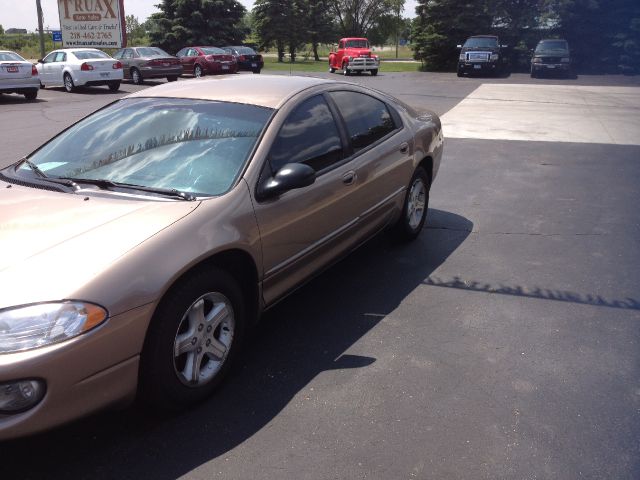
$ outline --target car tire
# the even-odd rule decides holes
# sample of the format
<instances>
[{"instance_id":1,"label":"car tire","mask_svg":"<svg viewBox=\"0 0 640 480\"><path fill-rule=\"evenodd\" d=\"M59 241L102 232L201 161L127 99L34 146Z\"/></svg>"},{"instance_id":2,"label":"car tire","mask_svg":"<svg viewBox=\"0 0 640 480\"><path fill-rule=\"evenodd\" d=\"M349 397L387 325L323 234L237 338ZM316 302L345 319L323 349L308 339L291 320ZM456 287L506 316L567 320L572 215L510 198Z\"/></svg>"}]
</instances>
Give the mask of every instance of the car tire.
<instances>
[{"instance_id":1,"label":"car tire","mask_svg":"<svg viewBox=\"0 0 640 480\"><path fill-rule=\"evenodd\" d=\"M378 69L375 69L371 70L371 76L377 76L378 74Z\"/></svg>"},{"instance_id":2,"label":"car tire","mask_svg":"<svg viewBox=\"0 0 640 480\"><path fill-rule=\"evenodd\" d=\"M344 77L345 76L349 76L351 75L351 71L350 70L347 66L347 64L343 64L342 68Z\"/></svg>"},{"instance_id":3,"label":"car tire","mask_svg":"<svg viewBox=\"0 0 640 480\"><path fill-rule=\"evenodd\" d=\"M108 83L108 87L110 91L115 92L119 90L121 83L120 81L116 81Z\"/></svg>"},{"instance_id":4,"label":"car tire","mask_svg":"<svg viewBox=\"0 0 640 480\"><path fill-rule=\"evenodd\" d=\"M132 68L130 71L130 75L133 83L136 85L140 85L144 83L144 80L140 71L136 68Z\"/></svg>"},{"instance_id":5,"label":"car tire","mask_svg":"<svg viewBox=\"0 0 640 480\"><path fill-rule=\"evenodd\" d=\"M426 220L428 210L430 183L429 176L423 167L418 166L413 174L406 193L401 216L394 228L394 232L397 239L403 241L410 241L416 238L422 229Z\"/></svg>"},{"instance_id":6,"label":"car tire","mask_svg":"<svg viewBox=\"0 0 640 480\"><path fill-rule=\"evenodd\" d=\"M464 75L463 71L459 70L457 70L457 77L463 77Z\"/></svg>"},{"instance_id":7,"label":"car tire","mask_svg":"<svg viewBox=\"0 0 640 480\"><path fill-rule=\"evenodd\" d=\"M259 74L261 73L261 69L255 69L257 70L253 70L253 74Z\"/></svg>"},{"instance_id":8,"label":"car tire","mask_svg":"<svg viewBox=\"0 0 640 480\"><path fill-rule=\"evenodd\" d=\"M66 73L63 76L63 82L65 90L69 93L71 93L75 90L75 86L72 78L70 74Z\"/></svg>"},{"instance_id":9,"label":"car tire","mask_svg":"<svg viewBox=\"0 0 640 480\"><path fill-rule=\"evenodd\" d=\"M28 101L32 101L36 99L38 94L38 90L35 90L35 89L28 92L24 93L25 99Z\"/></svg>"},{"instance_id":10,"label":"car tire","mask_svg":"<svg viewBox=\"0 0 640 480\"><path fill-rule=\"evenodd\" d=\"M178 77L179 76L168 76L167 79L168 82L172 82L177 81Z\"/></svg>"},{"instance_id":11,"label":"car tire","mask_svg":"<svg viewBox=\"0 0 640 480\"><path fill-rule=\"evenodd\" d=\"M40 82L40 87L38 88L42 89L45 89L45 85L41 83Z\"/></svg>"},{"instance_id":12,"label":"car tire","mask_svg":"<svg viewBox=\"0 0 640 480\"><path fill-rule=\"evenodd\" d=\"M227 374L240 349L245 327L244 298L238 282L225 271L214 267L198 270L168 292L159 305L150 323L140 360L140 396L144 403L160 410L178 410L201 401L211 394Z\"/></svg>"},{"instance_id":13,"label":"car tire","mask_svg":"<svg viewBox=\"0 0 640 480\"><path fill-rule=\"evenodd\" d=\"M329 69L329 73L333 73L331 74L335 73L336 69L330 66Z\"/></svg>"},{"instance_id":14,"label":"car tire","mask_svg":"<svg viewBox=\"0 0 640 480\"><path fill-rule=\"evenodd\" d=\"M200 78L204 76L204 71L203 71L201 66L199 65L195 65L194 70L194 75L196 78Z\"/></svg>"},{"instance_id":15,"label":"car tire","mask_svg":"<svg viewBox=\"0 0 640 480\"><path fill-rule=\"evenodd\" d=\"M536 71L532 68L530 73L530 77L532 78L536 78L537 76L537 75Z\"/></svg>"}]
</instances>

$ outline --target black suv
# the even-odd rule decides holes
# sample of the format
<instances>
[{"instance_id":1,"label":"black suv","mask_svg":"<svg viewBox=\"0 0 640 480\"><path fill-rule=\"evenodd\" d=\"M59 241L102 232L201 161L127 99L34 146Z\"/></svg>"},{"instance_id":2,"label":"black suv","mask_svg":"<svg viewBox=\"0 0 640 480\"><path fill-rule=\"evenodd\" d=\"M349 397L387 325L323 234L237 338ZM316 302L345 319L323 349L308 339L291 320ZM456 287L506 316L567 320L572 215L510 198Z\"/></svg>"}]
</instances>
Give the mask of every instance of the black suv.
<instances>
[{"instance_id":1,"label":"black suv","mask_svg":"<svg viewBox=\"0 0 640 480\"><path fill-rule=\"evenodd\" d=\"M573 77L572 65L569 46L566 40L560 39L544 39L539 41L534 51L531 61L531 77L534 78L544 73L555 74L559 74L566 77Z\"/></svg>"},{"instance_id":2,"label":"black suv","mask_svg":"<svg viewBox=\"0 0 640 480\"><path fill-rule=\"evenodd\" d=\"M501 45L497 36L489 35L479 35L468 38L463 45L457 45L460 50L458 63L457 74L460 77L464 75L473 73L498 75L503 72L507 64L507 57L504 51L507 45Z\"/></svg>"}]
</instances>

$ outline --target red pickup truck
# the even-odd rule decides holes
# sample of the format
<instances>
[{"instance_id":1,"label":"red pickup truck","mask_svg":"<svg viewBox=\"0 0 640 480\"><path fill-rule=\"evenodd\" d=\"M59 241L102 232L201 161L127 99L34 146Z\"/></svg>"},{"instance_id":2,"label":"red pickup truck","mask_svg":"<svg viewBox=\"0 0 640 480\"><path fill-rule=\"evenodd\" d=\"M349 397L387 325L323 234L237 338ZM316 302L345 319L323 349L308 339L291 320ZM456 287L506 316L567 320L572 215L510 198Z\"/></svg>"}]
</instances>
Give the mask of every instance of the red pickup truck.
<instances>
[{"instance_id":1,"label":"red pickup truck","mask_svg":"<svg viewBox=\"0 0 640 480\"><path fill-rule=\"evenodd\" d=\"M339 42L337 51L332 51L329 55L329 70L332 74L337 70L341 69L346 77L354 72L358 74L362 72L369 72L374 76L378 74L379 64L380 62L378 56L371 53L369 43L366 38L342 38Z\"/></svg>"}]
</instances>

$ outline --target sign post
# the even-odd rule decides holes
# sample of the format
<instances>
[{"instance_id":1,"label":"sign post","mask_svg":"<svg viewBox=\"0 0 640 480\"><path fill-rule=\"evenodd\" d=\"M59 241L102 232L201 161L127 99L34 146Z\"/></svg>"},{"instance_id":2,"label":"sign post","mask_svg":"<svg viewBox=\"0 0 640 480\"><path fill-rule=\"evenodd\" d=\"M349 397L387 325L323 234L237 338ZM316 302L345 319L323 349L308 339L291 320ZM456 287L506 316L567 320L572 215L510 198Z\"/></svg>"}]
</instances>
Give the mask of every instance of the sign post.
<instances>
[{"instance_id":1,"label":"sign post","mask_svg":"<svg viewBox=\"0 0 640 480\"><path fill-rule=\"evenodd\" d=\"M126 46L124 0L86 0L82 1L68 0L58 0L60 23L63 47L120 48Z\"/></svg>"}]
</instances>

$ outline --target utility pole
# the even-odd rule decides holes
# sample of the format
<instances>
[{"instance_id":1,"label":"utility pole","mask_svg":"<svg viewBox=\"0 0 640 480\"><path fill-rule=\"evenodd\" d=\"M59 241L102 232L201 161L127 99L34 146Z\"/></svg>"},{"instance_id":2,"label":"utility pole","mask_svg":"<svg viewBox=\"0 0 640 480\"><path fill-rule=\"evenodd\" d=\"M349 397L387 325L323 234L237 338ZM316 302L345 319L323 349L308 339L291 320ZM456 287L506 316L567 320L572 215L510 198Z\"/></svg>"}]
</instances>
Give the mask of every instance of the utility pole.
<instances>
[{"instance_id":1,"label":"utility pole","mask_svg":"<svg viewBox=\"0 0 640 480\"><path fill-rule=\"evenodd\" d=\"M43 27L43 14L41 6L41 0L36 0L38 19L39 36L40 44L40 58L44 58L45 54L44 38Z\"/></svg>"},{"instance_id":2,"label":"utility pole","mask_svg":"<svg viewBox=\"0 0 640 480\"><path fill-rule=\"evenodd\" d=\"M397 7L396 28L396 45L395 58L398 59L399 53L399 44L400 22L400 12L401 6L404 2L400 0L397 0Z\"/></svg>"}]
</instances>

